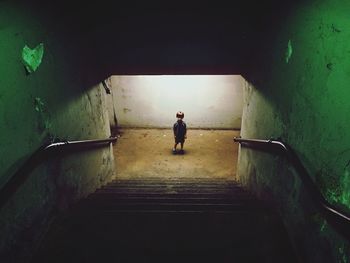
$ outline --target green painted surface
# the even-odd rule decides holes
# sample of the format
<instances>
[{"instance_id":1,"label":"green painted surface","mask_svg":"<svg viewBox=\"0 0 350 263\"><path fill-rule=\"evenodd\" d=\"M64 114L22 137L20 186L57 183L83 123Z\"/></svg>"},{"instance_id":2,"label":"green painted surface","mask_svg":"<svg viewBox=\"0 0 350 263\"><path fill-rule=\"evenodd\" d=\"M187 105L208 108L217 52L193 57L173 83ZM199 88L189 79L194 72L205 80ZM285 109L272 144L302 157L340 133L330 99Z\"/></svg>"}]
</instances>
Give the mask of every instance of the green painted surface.
<instances>
[{"instance_id":1,"label":"green painted surface","mask_svg":"<svg viewBox=\"0 0 350 263\"><path fill-rule=\"evenodd\" d=\"M67 39L45 25L54 25L58 21L47 21L48 17L44 15L29 4L20 4L15 1L0 1L0 150L0 187L2 187L32 153L41 146L56 138L63 140L78 140L110 137L109 121L106 109L105 91L98 85L85 85L84 76L76 63L78 54L72 51L75 44L65 45ZM30 175L24 184L19 188L10 201L0 212L0 262L26 262L55 212L62 210L78 199L93 191L112 177L114 164L111 149L108 147L73 155L57 156L38 166ZM20 57L24 46L35 47L32 51L25 49L25 60ZM37 44L45 42L45 55L43 45ZM24 69L24 61L28 69ZM33 72L28 76L28 72Z\"/></svg>"},{"instance_id":2,"label":"green painted surface","mask_svg":"<svg viewBox=\"0 0 350 263\"><path fill-rule=\"evenodd\" d=\"M328 201L339 206L346 211L350 211L350 177L349 173L350 147L350 86L350 2L337 0L297 2L289 16L282 21L277 33L267 43L270 51L266 55L262 54L260 68L265 74L253 72L253 80L260 80L246 88L245 95L246 104L244 108L241 137L265 139L272 137L279 137L293 148ZM350 253L350 244L330 226L322 220L317 220L309 214L315 209L293 168L277 158L270 155L243 149L241 153L239 166L240 180L261 196L273 196L281 201L281 209L289 228L290 233L304 262L348 262ZM290 52L288 46L289 40L291 45Z\"/></svg>"}]
</instances>

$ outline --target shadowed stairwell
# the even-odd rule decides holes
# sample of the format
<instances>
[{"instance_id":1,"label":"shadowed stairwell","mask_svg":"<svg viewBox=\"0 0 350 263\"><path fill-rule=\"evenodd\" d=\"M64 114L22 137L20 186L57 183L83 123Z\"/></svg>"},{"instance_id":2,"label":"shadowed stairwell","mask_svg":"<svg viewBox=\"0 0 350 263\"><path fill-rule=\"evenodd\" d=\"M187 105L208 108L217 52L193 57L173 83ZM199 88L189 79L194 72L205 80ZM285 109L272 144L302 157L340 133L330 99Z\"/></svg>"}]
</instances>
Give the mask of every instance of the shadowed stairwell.
<instances>
[{"instance_id":1,"label":"shadowed stairwell","mask_svg":"<svg viewBox=\"0 0 350 263\"><path fill-rule=\"evenodd\" d=\"M68 213L57 220L49 232L39 252L32 262L297 262L293 254L284 229L280 220L267 206L256 200L237 183L221 178L212 179L196 178L175 178L169 179L151 178L127 180L116 180L99 189L81 202Z\"/></svg>"},{"instance_id":2,"label":"shadowed stairwell","mask_svg":"<svg viewBox=\"0 0 350 263\"><path fill-rule=\"evenodd\" d=\"M172 177L148 176L143 177L141 173L139 176L117 178L87 197L54 222L32 262L293 262L297 262L282 223L271 207L256 199L231 177L204 177L199 174L188 177L172 175Z\"/></svg>"}]
</instances>

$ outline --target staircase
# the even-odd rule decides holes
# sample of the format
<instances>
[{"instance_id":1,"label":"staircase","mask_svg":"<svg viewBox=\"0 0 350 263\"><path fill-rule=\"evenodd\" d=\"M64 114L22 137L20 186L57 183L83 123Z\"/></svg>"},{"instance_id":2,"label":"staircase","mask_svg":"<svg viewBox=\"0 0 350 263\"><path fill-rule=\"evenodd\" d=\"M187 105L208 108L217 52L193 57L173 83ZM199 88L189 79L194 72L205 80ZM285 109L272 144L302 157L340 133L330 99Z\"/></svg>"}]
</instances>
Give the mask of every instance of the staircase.
<instances>
[{"instance_id":1,"label":"staircase","mask_svg":"<svg viewBox=\"0 0 350 263\"><path fill-rule=\"evenodd\" d=\"M294 262L298 262L293 253L282 223L269 207L255 199L236 182L222 178L216 179L195 178L191 179L175 178L145 178L141 179L121 179L113 181L95 192L53 223L40 248L31 262L75 262L190 262Z\"/></svg>"}]
</instances>

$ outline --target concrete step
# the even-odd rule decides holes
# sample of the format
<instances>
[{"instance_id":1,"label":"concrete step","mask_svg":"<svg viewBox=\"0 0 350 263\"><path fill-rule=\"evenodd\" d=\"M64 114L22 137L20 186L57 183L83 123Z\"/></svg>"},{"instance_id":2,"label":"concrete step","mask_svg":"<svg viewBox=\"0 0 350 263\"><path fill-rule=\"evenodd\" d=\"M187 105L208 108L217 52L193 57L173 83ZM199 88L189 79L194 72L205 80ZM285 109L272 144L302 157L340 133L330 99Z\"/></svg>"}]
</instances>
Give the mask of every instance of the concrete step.
<instances>
[{"instance_id":1,"label":"concrete step","mask_svg":"<svg viewBox=\"0 0 350 263\"><path fill-rule=\"evenodd\" d=\"M265 219L261 213L254 212L248 213L231 213L227 214L207 213L150 213L111 211L111 213L93 213L85 214L77 213L76 217L71 215L64 221L59 222L59 226L50 233L52 238L46 241L43 255L38 262L103 262L138 262L171 262L176 259L182 262L205 262L209 259L215 262L296 262L285 243L285 237L281 231L280 226L269 218Z\"/></svg>"},{"instance_id":2,"label":"concrete step","mask_svg":"<svg viewBox=\"0 0 350 263\"><path fill-rule=\"evenodd\" d=\"M210 185L220 185L241 186L240 184L234 181L204 181L197 181L193 180L189 181L175 180L122 180L116 181L118 180L112 180L114 181L108 183L107 185L128 185L132 184L137 185L155 185L153 186L160 185L203 185L201 186Z\"/></svg>"},{"instance_id":3,"label":"concrete step","mask_svg":"<svg viewBox=\"0 0 350 263\"><path fill-rule=\"evenodd\" d=\"M166 195L161 194L153 195L124 195L102 194L93 194L83 202L86 202L100 204L113 203L136 202L148 203L151 202L164 203L168 203L172 202L181 203L216 204L225 203L223 204L240 203L247 204L258 203L255 199L251 198L238 198L238 196L230 196L229 198L225 196L213 196L211 197L205 196L183 195Z\"/></svg>"},{"instance_id":4,"label":"concrete step","mask_svg":"<svg viewBox=\"0 0 350 263\"><path fill-rule=\"evenodd\" d=\"M143 184L123 183L110 183L106 185L101 187L102 189L111 188L142 188L146 189L165 188L177 188L182 189L180 188L191 189L201 188L208 189L240 189L242 192L243 190L239 185L231 184L186 184L176 183L172 184L168 183L160 184L161 183L151 184Z\"/></svg>"},{"instance_id":5,"label":"concrete step","mask_svg":"<svg viewBox=\"0 0 350 263\"><path fill-rule=\"evenodd\" d=\"M217 194L228 195L233 195L238 194L243 195L246 193L242 192L232 191L232 189L221 189L215 188L211 189L205 188L195 188L191 189L185 188L159 188L153 189L133 188L105 188L101 189L97 189L94 194L106 193L125 194L129 193L130 194L155 194L159 193L170 194L172 193L177 194L204 194L213 195Z\"/></svg>"},{"instance_id":6,"label":"concrete step","mask_svg":"<svg viewBox=\"0 0 350 263\"><path fill-rule=\"evenodd\" d=\"M224 177L218 177L214 178L214 177L210 178L202 177L190 177L192 178L186 177L150 177L146 176L148 177L136 177L132 178L128 177L120 178L113 179L112 182L164 182L185 182L183 183L190 182L197 182L201 183L212 182L233 182L238 183L237 181L230 178Z\"/></svg>"},{"instance_id":7,"label":"concrete step","mask_svg":"<svg viewBox=\"0 0 350 263\"><path fill-rule=\"evenodd\" d=\"M254 208L245 204L239 203L229 203L225 204L221 203L211 204L206 203L202 204L198 203L183 203L173 202L169 203L155 202L154 203L148 202L123 202L121 203L106 204L100 203L96 204L88 203L84 206L87 208L101 211L102 210L108 210L115 211L120 210L124 211L129 210L136 210L145 211L149 210L170 211L229 211L246 210ZM258 209L255 206L254 209Z\"/></svg>"},{"instance_id":8,"label":"concrete step","mask_svg":"<svg viewBox=\"0 0 350 263\"><path fill-rule=\"evenodd\" d=\"M232 209L244 208L245 209L267 209L266 205L251 198L236 198L238 197L225 198L225 196L219 198L216 196L210 198L206 197L201 197L197 198L192 196L188 197L180 197L176 196L170 197L165 197L160 194L157 197L145 195L141 197L136 195L132 196L117 196L112 194L100 196L100 194L95 194L79 204L87 209L92 209L96 207L119 207L123 206L138 207L141 209L147 209L147 207L168 206L178 207L185 206L192 206L198 208L208 206L208 207L231 206Z\"/></svg>"},{"instance_id":9,"label":"concrete step","mask_svg":"<svg viewBox=\"0 0 350 263\"><path fill-rule=\"evenodd\" d=\"M57 219L48 233L38 253L34 258L33 263L84 262L88 263L99 262L207 262L264 262L269 263L280 262L293 263L297 261L291 251L284 228L271 209L263 203L258 201L246 191L234 182L229 182L225 179L204 179L199 181L195 178L182 180L176 179L143 178L138 180L116 180L99 189L95 193L91 194Z\"/></svg>"}]
</instances>

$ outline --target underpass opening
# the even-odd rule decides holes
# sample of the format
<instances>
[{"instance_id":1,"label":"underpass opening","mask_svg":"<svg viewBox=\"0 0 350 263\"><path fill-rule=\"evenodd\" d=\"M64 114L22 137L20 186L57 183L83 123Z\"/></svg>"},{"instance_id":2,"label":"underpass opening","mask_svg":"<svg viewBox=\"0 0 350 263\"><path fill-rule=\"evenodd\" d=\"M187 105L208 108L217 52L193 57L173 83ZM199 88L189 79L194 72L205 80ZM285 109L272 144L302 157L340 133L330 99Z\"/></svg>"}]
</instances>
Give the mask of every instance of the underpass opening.
<instances>
[{"instance_id":1,"label":"underpass opening","mask_svg":"<svg viewBox=\"0 0 350 263\"><path fill-rule=\"evenodd\" d=\"M120 137L114 149L116 164L116 177L128 178L155 177L223 178L235 180L238 151L238 146L233 143L233 137L240 135L243 105L243 88L246 82L242 75L112 75L104 81L108 90L108 109L112 134ZM179 110L185 113L183 121L187 124L187 138L184 144L184 154L174 154L172 150L174 146L173 124L177 121L176 114ZM178 144L177 150L181 150Z\"/></svg>"}]
</instances>

